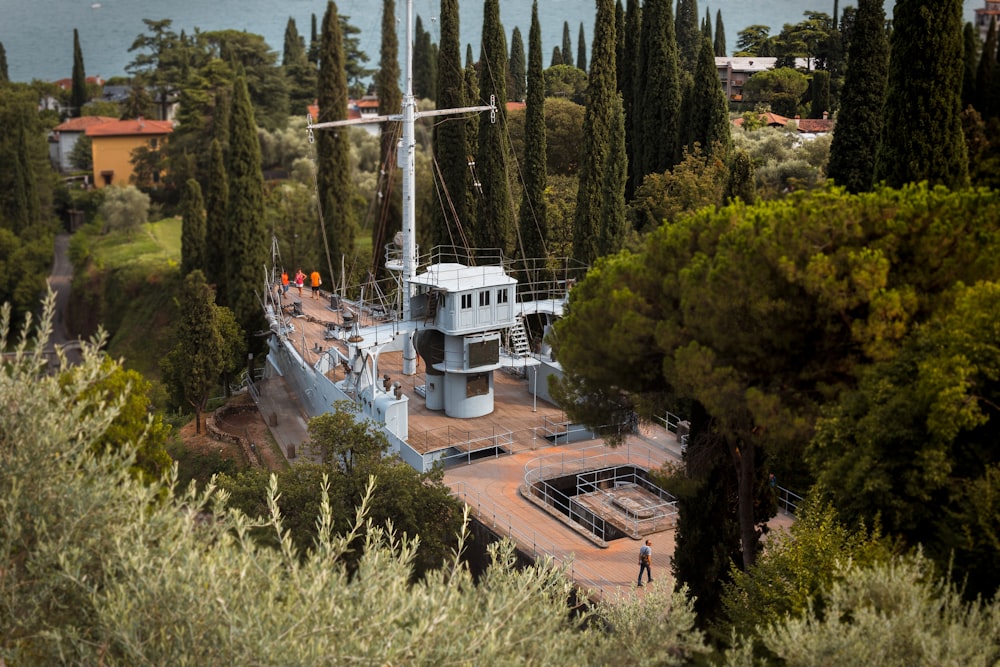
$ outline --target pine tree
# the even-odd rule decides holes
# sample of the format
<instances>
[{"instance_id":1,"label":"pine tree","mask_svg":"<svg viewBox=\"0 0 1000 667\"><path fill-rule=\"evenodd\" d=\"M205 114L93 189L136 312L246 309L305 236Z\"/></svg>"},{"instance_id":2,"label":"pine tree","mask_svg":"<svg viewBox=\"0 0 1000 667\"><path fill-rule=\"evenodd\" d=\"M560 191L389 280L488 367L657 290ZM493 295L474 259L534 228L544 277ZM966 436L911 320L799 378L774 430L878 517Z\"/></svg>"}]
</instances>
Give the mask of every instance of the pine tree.
<instances>
[{"instance_id":1,"label":"pine tree","mask_svg":"<svg viewBox=\"0 0 1000 667\"><path fill-rule=\"evenodd\" d=\"M421 16L416 16L413 52L413 90L415 97L434 100L434 73L432 41L430 33L424 30Z\"/></svg>"},{"instance_id":2,"label":"pine tree","mask_svg":"<svg viewBox=\"0 0 1000 667\"><path fill-rule=\"evenodd\" d=\"M731 140L728 103L725 93L719 83L714 54L710 40L706 37L702 37L702 45L699 50L698 63L693 84L689 131L689 148L693 149L695 143L700 144L705 155L710 155L719 147L723 159L728 151Z\"/></svg>"},{"instance_id":3,"label":"pine tree","mask_svg":"<svg viewBox=\"0 0 1000 667\"><path fill-rule=\"evenodd\" d=\"M725 31L721 13L721 10L717 10L714 35L714 49L716 57L726 57L727 53Z\"/></svg>"},{"instance_id":4,"label":"pine tree","mask_svg":"<svg viewBox=\"0 0 1000 667\"><path fill-rule=\"evenodd\" d=\"M534 0L529 35L528 69L523 172L524 186L519 214L520 237L525 258L544 258L548 231L545 191L547 186L547 142L545 120L545 95L542 56L541 31L538 16L537 0Z\"/></svg>"},{"instance_id":5,"label":"pine tree","mask_svg":"<svg viewBox=\"0 0 1000 667\"><path fill-rule=\"evenodd\" d=\"M512 101L520 102L525 100L526 92L526 72L525 53L522 35L519 28L515 26L512 34L509 67L511 87L509 94Z\"/></svg>"},{"instance_id":6,"label":"pine tree","mask_svg":"<svg viewBox=\"0 0 1000 667\"><path fill-rule=\"evenodd\" d=\"M206 262L206 221L203 196L201 188L197 180L191 178L186 181L181 200L182 222L181 255L181 272L184 276L197 269L204 269Z\"/></svg>"},{"instance_id":7,"label":"pine tree","mask_svg":"<svg viewBox=\"0 0 1000 667\"><path fill-rule=\"evenodd\" d=\"M261 167L261 154L254 114L244 74L239 73L233 87L233 102L230 120L230 141L227 164L229 195L227 210L227 228L230 236L226 239L227 302L240 326L248 335L247 344L251 349L261 346L262 340L253 335L266 327L258 299L268 258L268 247L264 203L264 185Z\"/></svg>"},{"instance_id":8,"label":"pine tree","mask_svg":"<svg viewBox=\"0 0 1000 667\"><path fill-rule=\"evenodd\" d=\"M614 10L612 0L598 0L591 66L588 82L578 194L573 231L573 257L586 265L592 264L597 258L617 251L623 239L624 229L624 191L627 165L625 156L623 114L616 83ZM618 160L619 164L612 164L612 160Z\"/></svg>"},{"instance_id":9,"label":"pine tree","mask_svg":"<svg viewBox=\"0 0 1000 667\"><path fill-rule=\"evenodd\" d=\"M869 191L873 183L872 177L875 167L875 153L881 131L889 53L888 41L885 29L885 14L881 0L859 0L848 55L848 65L841 97L841 108L834 131L826 173L830 178L853 193Z\"/></svg>"},{"instance_id":10,"label":"pine tree","mask_svg":"<svg viewBox=\"0 0 1000 667\"><path fill-rule=\"evenodd\" d=\"M573 65L573 55L570 34L570 30L568 22L564 21L563 30L561 55L562 55L562 64Z\"/></svg>"},{"instance_id":11,"label":"pine tree","mask_svg":"<svg viewBox=\"0 0 1000 667\"><path fill-rule=\"evenodd\" d=\"M885 180L890 187L900 187L908 183L926 180L933 185L940 184L953 188L968 186L967 152L960 117L960 100L963 75L962 0L911 0L897 4L894 11L893 30L890 40L890 56L882 130L875 167L875 181Z\"/></svg>"},{"instance_id":12,"label":"pine tree","mask_svg":"<svg viewBox=\"0 0 1000 667\"><path fill-rule=\"evenodd\" d=\"M483 119L479 127L479 141L476 168L481 185L481 192L477 209L477 220L473 235L477 248L498 248L506 252L510 249L513 232L513 219L507 175L506 160L509 149L507 142L506 93L506 47L504 33L499 14L499 0L485 0L481 47L479 89L480 99L487 103L494 98L497 107L495 123Z\"/></svg>"},{"instance_id":13,"label":"pine tree","mask_svg":"<svg viewBox=\"0 0 1000 667\"><path fill-rule=\"evenodd\" d=\"M577 54L576 67L581 70L587 72L587 48L583 23L581 22L579 29L578 37Z\"/></svg>"},{"instance_id":14,"label":"pine tree","mask_svg":"<svg viewBox=\"0 0 1000 667\"><path fill-rule=\"evenodd\" d=\"M388 121L381 124L380 152L383 163L380 191L383 195L381 199L381 213L372 230L372 274L378 276L383 273L382 250L397 230L401 229L401 204L396 196L397 171L396 156L396 142L399 126L397 122ZM398 113L402 104L402 92L399 85L400 73L396 27L395 0L383 0L379 70L375 73L375 83L381 114Z\"/></svg>"},{"instance_id":15,"label":"pine tree","mask_svg":"<svg viewBox=\"0 0 1000 667\"><path fill-rule=\"evenodd\" d=\"M338 264L343 256L352 259L357 229L353 208L350 203L352 190L350 175L350 144L347 131L342 128L317 132L316 141L318 196L322 224L325 229L327 257ZM343 120L347 115L346 105L348 96L342 37L336 4L330 0L322 21L319 80L319 105L321 119L326 121ZM328 284L333 284L332 276L327 274ZM328 266L328 274L333 269Z\"/></svg>"},{"instance_id":16,"label":"pine tree","mask_svg":"<svg viewBox=\"0 0 1000 667\"><path fill-rule=\"evenodd\" d=\"M550 63L550 67L564 64L563 62L562 53L559 46L554 46L552 56Z\"/></svg>"},{"instance_id":17,"label":"pine tree","mask_svg":"<svg viewBox=\"0 0 1000 667\"><path fill-rule=\"evenodd\" d=\"M981 52L976 73L976 78L974 106L985 117L985 112L987 105L987 96L993 80L997 63L998 43L997 26L995 18L991 17L986 39Z\"/></svg>"},{"instance_id":18,"label":"pine tree","mask_svg":"<svg viewBox=\"0 0 1000 667\"><path fill-rule=\"evenodd\" d=\"M619 64L620 79L618 83L622 96L626 127L626 151L628 162L628 178L626 184L626 201L631 201L637 186L642 180L638 174L637 139L640 126L637 119L636 104L639 94L636 84L636 79L639 56L639 40L635 37L641 33L641 6L639 0L627 0L625 15L625 29L626 41L624 47L624 62Z\"/></svg>"},{"instance_id":19,"label":"pine tree","mask_svg":"<svg viewBox=\"0 0 1000 667\"><path fill-rule=\"evenodd\" d=\"M681 90L677 52L670 0L647 0L643 6L639 56L636 81L642 83L636 87L635 114L636 118L635 155L637 163L634 186L638 187L646 174L663 172L675 165L679 157Z\"/></svg>"},{"instance_id":20,"label":"pine tree","mask_svg":"<svg viewBox=\"0 0 1000 667\"><path fill-rule=\"evenodd\" d=\"M674 22L679 62L679 67L685 72L693 72L697 66L698 58L698 52L701 43L698 24L698 13L697 0L678 0L676 17Z\"/></svg>"},{"instance_id":21,"label":"pine tree","mask_svg":"<svg viewBox=\"0 0 1000 667\"><path fill-rule=\"evenodd\" d=\"M86 85L86 78L82 53L80 45L78 31L74 28L73 35L73 55L72 84L70 98L71 115L79 118L82 114L82 109L88 100Z\"/></svg>"},{"instance_id":22,"label":"pine tree","mask_svg":"<svg viewBox=\"0 0 1000 667\"><path fill-rule=\"evenodd\" d=\"M823 114L829 112L830 106L830 72L826 70L815 70L811 83L811 105L809 117L814 119L823 118Z\"/></svg>"},{"instance_id":23,"label":"pine tree","mask_svg":"<svg viewBox=\"0 0 1000 667\"><path fill-rule=\"evenodd\" d=\"M434 130L434 157L440 169L445 201L445 207L437 206L428 235L432 245L461 245L458 229L468 223L468 180L467 126L463 121L438 123ZM465 73L461 61L459 36L460 26L458 0L441 0L438 80L439 108L456 108L466 106L465 89Z\"/></svg>"},{"instance_id":24,"label":"pine tree","mask_svg":"<svg viewBox=\"0 0 1000 667\"><path fill-rule=\"evenodd\" d=\"M0 44L0 84L4 83L9 81L9 75L6 51L1 41Z\"/></svg>"},{"instance_id":25,"label":"pine tree","mask_svg":"<svg viewBox=\"0 0 1000 667\"><path fill-rule=\"evenodd\" d=\"M216 297L220 305L228 303L228 285L227 264L229 231L227 214L229 195L228 177L225 165L225 157L222 144L216 137L210 144L210 155L206 186L204 190L206 215L205 248L205 260L204 273L209 284L214 285Z\"/></svg>"}]
</instances>

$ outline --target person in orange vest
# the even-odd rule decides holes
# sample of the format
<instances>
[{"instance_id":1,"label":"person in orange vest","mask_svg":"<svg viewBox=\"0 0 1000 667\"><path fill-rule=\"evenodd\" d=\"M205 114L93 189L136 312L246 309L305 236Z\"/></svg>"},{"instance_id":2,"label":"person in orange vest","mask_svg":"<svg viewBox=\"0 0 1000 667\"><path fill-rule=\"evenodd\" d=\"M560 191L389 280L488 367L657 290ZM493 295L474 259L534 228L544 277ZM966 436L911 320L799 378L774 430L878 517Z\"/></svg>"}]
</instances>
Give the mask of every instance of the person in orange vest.
<instances>
[{"instance_id":1,"label":"person in orange vest","mask_svg":"<svg viewBox=\"0 0 1000 667\"><path fill-rule=\"evenodd\" d=\"M321 283L321 278L320 274L317 269L311 273L310 278L312 290L312 298L317 299L319 295L319 290Z\"/></svg>"},{"instance_id":2,"label":"person in orange vest","mask_svg":"<svg viewBox=\"0 0 1000 667\"><path fill-rule=\"evenodd\" d=\"M290 286L289 281L289 277L287 271L283 269L281 276L282 294L287 293Z\"/></svg>"}]
</instances>

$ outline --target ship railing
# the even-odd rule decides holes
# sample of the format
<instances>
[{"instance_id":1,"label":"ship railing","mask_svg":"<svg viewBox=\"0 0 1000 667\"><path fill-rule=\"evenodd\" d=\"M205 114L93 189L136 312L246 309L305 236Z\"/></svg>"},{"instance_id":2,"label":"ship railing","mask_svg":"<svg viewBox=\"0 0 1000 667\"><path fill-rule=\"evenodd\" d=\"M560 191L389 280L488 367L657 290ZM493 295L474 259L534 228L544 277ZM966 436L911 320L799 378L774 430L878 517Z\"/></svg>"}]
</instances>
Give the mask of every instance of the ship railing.
<instances>
[{"instance_id":1,"label":"ship railing","mask_svg":"<svg viewBox=\"0 0 1000 667\"><path fill-rule=\"evenodd\" d=\"M600 444L569 452L559 452L538 457L526 463L524 481L529 487L534 483L590 470L628 464L641 466L648 470L658 467L664 454L645 445L630 440L616 449Z\"/></svg>"},{"instance_id":2,"label":"ship railing","mask_svg":"<svg viewBox=\"0 0 1000 667\"><path fill-rule=\"evenodd\" d=\"M465 503L480 523L497 534L508 537L521 551L535 561L543 557L549 557L556 566L565 566L568 577L580 587L603 596L605 590L613 588L615 584L575 561L572 554L558 548L542 534L532 530L523 530L515 527L512 515L505 511L494 502L485 498L477 491L469 489L465 482L458 481L447 484L454 495Z\"/></svg>"},{"instance_id":3,"label":"ship railing","mask_svg":"<svg viewBox=\"0 0 1000 667\"><path fill-rule=\"evenodd\" d=\"M513 446L513 435L511 431L503 431L490 436L477 438L454 444L451 446L464 450L456 454L441 457L441 462L446 466L462 463L469 463L484 457L484 452L493 451L493 459L510 452Z\"/></svg>"},{"instance_id":4,"label":"ship railing","mask_svg":"<svg viewBox=\"0 0 1000 667\"><path fill-rule=\"evenodd\" d=\"M683 453L686 449L688 444L690 429L690 422L682 419L678 416L668 411L664 411L663 416L654 416L654 421L658 422L669 432L675 435L681 447Z\"/></svg>"}]
</instances>

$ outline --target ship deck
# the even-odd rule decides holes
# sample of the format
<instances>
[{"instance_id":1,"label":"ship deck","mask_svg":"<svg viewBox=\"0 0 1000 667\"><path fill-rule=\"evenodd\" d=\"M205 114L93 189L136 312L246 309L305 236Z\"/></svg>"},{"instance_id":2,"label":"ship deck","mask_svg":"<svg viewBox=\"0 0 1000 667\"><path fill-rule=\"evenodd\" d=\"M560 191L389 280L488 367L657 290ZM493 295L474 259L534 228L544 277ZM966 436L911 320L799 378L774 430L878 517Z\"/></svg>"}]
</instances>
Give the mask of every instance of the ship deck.
<instances>
[{"instance_id":1,"label":"ship deck","mask_svg":"<svg viewBox=\"0 0 1000 667\"><path fill-rule=\"evenodd\" d=\"M409 398L409 443L422 452L451 448L460 454L451 456L443 480L484 526L515 541L521 551L534 557L548 557L565 566L570 577L594 599L614 600L627 595L643 594L651 588L635 588L639 547L646 538L653 542L652 572L655 580L669 581L676 536L672 520L650 523L641 535L598 541L532 497L528 484L533 471L552 470L572 474L581 470L631 464L648 470L681 463L681 448L674 434L659 425L645 425L618 449L578 432L579 442L554 444L552 434L564 426L564 416L556 407L531 395L524 379L500 370L494 373L495 410L491 415L470 419L456 419L426 408L416 388L424 382L423 365L419 362L417 375L403 376L401 353L382 353L378 371L401 383ZM307 362L315 364L321 349L339 343L325 338L327 326L341 323L340 314L330 308L330 298L311 299L307 288L300 300L294 288L282 299L285 306L301 300L302 317L291 318L296 333L289 335ZM305 420L280 378L270 378L261 392L261 409L278 416L271 421L272 431L285 452L306 440ZM771 523L772 527L787 527L793 518L781 513ZM375 324L378 316L361 313L361 325ZM343 379L342 368L332 372ZM502 439L504 447L494 446Z\"/></svg>"}]
</instances>

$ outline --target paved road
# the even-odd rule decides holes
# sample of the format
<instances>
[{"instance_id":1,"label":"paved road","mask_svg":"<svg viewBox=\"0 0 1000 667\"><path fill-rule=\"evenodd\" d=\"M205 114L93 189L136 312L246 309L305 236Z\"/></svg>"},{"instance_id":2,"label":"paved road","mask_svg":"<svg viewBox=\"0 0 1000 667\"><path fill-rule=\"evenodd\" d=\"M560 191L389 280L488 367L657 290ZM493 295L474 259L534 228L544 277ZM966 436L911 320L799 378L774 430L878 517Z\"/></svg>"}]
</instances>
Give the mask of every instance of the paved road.
<instances>
[{"instance_id":1,"label":"paved road","mask_svg":"<svg viewBox=\"0 0 1000 667\"><path fill-rule=\"evenodd\" d=\"M66 317L70 298L72 275L72 265L68 256L69 234L65 233L57 235L55 242L55 252L52 272L48 280L49 286L56 295L56 305L52 332L46 354L54 354L55 346L64 346L67 357L71 363L78 363L81 358L76 339L70 339L66 326Z\"/></svg>"}]
</instances>

